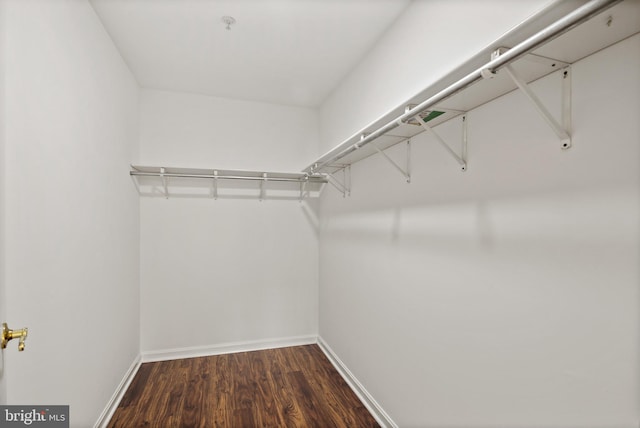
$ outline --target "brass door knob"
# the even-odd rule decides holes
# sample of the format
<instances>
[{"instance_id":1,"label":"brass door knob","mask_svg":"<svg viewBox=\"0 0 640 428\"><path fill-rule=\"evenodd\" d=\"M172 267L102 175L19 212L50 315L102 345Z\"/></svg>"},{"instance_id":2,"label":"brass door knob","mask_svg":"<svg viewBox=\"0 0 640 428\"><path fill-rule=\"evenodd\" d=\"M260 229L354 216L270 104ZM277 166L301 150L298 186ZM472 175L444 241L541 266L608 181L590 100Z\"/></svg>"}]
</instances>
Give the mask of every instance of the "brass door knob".
<instances>
[{"instance_id":1,"label":"brass door knob","mask_svg":"<svg viewBox=\"0 0 640 428\"><path fill-rule=\"evenodd\" d=\"M29 329L25 328L17 330L13 330L9 329L6 323L2 323L2 336L0 345L2 349L5 349L9 341L15 339L19 339L18 350L23 351L25 347L25 341L27 337Z\"/></svg>"}]
</instances>

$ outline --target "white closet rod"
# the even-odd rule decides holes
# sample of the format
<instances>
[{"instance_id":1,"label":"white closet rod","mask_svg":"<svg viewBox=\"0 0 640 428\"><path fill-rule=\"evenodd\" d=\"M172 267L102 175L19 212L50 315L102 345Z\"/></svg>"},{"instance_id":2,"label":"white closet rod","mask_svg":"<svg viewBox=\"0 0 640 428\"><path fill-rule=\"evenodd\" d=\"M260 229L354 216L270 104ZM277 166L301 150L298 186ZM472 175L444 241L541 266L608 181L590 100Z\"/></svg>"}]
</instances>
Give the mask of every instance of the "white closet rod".
<instances>
[{"instance_id":1,"label":"white closet rod","mask_svg":"<svg viewBox=\"0 0 640 428\"><path fill-rule=\"evenodd\" d=\"M308 181L322 183L326 183L327 179L322 176L307 176L303 175L299 177L273 177L265 176L261 177L236 175L219 175L203 174L181 173L171 173L132 171L130 171L130 175L135 176L169 177L184 178L212 179L233 180L271 181L286 182L303 182Z\"/></svg>"},{"instance_id":2,"label":"white closet rod","mask_svg":"<svg viewBox=\"0 0 640 428\"><path fill-rule=\"evenodd\" d=\"M331 165L354 151L396 128L407 123L421 113L432 108L438 103L470 86L481 79L490 77L502 68L585 21L622 0L592 0L535 34L456 82L385 125L368 134L363 133L359 141L351 145L342 151L324 160L320 159L306 170L312 173L319 171L326 167Z\"/></svg>"}]
</instances>

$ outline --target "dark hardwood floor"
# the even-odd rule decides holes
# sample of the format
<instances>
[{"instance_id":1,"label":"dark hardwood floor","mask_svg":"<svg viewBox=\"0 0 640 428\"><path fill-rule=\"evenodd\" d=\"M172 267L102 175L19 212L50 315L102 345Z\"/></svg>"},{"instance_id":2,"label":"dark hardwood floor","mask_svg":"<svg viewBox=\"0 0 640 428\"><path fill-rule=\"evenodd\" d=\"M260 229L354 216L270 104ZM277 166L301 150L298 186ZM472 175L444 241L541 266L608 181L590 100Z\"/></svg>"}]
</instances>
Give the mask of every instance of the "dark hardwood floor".
<instances>
[{"instance_id":1,"label":"dark hardwood floor","mask_svg":"<svg viewBox=\"0 0 640 428\"><path fill-rule=\"evenodd\" d=\"M377 423L316 344L292 347L142 364L110 422L108 427L236 427L240 428L261 427L379 427Z\"/></svg>"}]
</instances>

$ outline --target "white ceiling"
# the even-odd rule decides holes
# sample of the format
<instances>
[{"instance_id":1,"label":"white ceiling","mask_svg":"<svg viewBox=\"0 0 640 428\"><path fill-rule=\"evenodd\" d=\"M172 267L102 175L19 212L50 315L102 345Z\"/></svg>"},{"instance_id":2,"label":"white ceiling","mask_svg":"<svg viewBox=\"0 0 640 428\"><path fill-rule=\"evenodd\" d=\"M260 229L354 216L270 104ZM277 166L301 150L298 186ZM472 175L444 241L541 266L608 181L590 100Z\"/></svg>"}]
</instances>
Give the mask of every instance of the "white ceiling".
<instances>
[{"instance_id":1,"label":"white ceiling","mask_svg":"<svg viewBox=\"0 0 640 428\"><path fill-rule=\"evenodd\" d=\"M409 4L409 0L90 0L93 6L141 86L151 88L180 91L290 105L318 106L354 67ZM238 22L228 31L220 19L226 15L233 16Z\"/></svg>"}]
</instances>

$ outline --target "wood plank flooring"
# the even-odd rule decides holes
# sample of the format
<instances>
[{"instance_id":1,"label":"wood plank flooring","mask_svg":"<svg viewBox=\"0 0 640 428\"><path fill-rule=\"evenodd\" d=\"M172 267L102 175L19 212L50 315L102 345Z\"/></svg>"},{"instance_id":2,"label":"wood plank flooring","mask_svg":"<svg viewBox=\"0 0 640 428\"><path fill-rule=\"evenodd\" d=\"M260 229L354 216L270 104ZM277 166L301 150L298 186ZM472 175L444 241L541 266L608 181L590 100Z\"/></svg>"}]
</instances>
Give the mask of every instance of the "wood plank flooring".
<instances>
[{"instance_id":1,"label":"wood plank flooring","mask_svg":"<svg viewBox=\"0 0 640 428\"><path fill-rule=\"evenodd\" d=\"M380 427L317 345L292 347L142 364L110 422L108 427L162 427L231 427L235 428L268 427Z\"/></svg>"}]
</instances>

